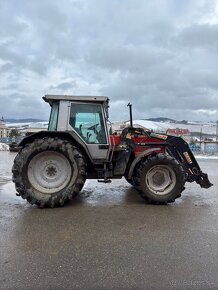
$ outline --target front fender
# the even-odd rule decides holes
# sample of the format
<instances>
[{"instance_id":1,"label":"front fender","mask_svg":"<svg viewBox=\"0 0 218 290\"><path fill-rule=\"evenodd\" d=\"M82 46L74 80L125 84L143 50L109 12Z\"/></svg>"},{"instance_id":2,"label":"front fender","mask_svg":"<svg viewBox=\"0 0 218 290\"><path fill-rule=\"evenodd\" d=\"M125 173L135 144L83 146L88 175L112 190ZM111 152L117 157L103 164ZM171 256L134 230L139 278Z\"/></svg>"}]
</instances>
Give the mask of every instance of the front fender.
<instances>
[{"instance_id":1,"label":"front fender","mask_svg":"<svg viewBox=\"0 0 218 290\"><path fill-rule=\"evenodd\" d=\"M154 153L162 153L163 151L163 147L153 147L155 148L151 148L146 150L142 152L135 158L130 167L128 174L128 179L131 179L132 177L133 172L135 167L143 158L148 156Z\"/></svg>"}]
</instances>

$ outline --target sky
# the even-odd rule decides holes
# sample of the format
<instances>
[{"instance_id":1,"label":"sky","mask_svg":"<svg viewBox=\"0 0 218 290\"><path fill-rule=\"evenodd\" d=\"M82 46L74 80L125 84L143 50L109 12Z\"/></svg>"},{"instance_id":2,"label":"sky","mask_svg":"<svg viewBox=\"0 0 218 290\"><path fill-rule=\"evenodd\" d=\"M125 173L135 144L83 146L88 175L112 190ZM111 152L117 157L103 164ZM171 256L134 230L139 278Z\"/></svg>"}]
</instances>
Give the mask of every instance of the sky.
<instances>
[{"instance_id":1,"label":"sky","mask_svg":"<svg viewBox=\"0 0 218 290\"><path fill-rule=\"evenodd\" d=\"M129 118L127 105L130 101L133 105L133 116L136 120L140 118L165 117L179 120L202 121L218 121L218 0L87 0L64 0L60 1L46 0L0 0L0 115L6 118L39 118L48 120L50 107L41 99L44 94L93 95L101 95L110 97L110 117L112 121L125 120Z\"/></svg>"}]
</instances>

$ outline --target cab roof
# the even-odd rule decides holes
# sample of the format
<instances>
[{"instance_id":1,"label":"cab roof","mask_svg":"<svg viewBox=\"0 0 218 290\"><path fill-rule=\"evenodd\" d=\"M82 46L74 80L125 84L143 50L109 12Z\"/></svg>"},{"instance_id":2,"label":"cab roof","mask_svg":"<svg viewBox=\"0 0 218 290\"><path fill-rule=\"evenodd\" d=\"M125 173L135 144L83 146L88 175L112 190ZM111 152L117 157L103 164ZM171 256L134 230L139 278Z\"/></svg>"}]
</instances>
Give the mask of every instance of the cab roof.
<instances>
[{"instance_id":1,"label":"cab roof","mask_svg":"<svg viewBox=\"0 0 218 290\"><path fill-rule=\"evenodd\" d=\"M109 101L109 98L105 96L84 96L66 95L47 95L43 96L44 101L49 103L50 105L54 102L53 101L63 100L68 101L76 101L81 102L79 101L85 102L85 101L89 102L93 102L104 103Z\"/></svg>"}]
</instances>

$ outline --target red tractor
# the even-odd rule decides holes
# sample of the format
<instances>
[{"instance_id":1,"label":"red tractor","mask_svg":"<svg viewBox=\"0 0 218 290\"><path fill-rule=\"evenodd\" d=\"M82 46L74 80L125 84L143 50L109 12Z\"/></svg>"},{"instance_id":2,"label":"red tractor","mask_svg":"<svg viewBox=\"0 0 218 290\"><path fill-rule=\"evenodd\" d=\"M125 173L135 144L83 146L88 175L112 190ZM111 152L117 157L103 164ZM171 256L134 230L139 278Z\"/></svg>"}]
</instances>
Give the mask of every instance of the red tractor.
<instances>
[{"instance_id":1,"label":"red tractor","mask_svg":"<svg viewBox=\"0 0 218 290\"><path fill-rule=\"evenodd\" d=\"M184 189L185 182L197 182L201 187L206 188L212 186L206 174L202 172L188 145L182 138L163 134L147 132L140 128L133 128L132 123L132 114L130 114L130 127L124 129L120 135L109 134L108 115L109 99L105 97L71 96L60 95L47 95L42 98L51 105L51 110L48 131L42 131L24 138L19 145L21 148L14 161L12 172L17 194L32 204L36 204L40 207L52 207L62 205L73 198L81 191L86 179L98 179L98 181L107 183L114 179L125 177L128 182L136 188L141 196L150 203L162 204L175 201Z\"/></svg>"}]
</instances>

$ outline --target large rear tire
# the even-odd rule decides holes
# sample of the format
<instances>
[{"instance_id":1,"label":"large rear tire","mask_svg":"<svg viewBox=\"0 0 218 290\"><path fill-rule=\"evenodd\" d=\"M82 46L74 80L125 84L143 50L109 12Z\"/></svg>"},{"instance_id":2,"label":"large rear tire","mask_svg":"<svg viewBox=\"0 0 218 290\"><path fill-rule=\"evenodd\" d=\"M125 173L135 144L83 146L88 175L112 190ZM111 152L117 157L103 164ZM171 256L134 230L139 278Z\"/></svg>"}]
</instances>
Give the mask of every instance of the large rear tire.
<instances>
[{"instance_id":1,"label":"large rear tire","mask_svg":"<svg viewBox=\"0 0 218 290\"><path fill-rule=\"evenodd\" d=\"M76 196L82 188L86 179L86 162L79 150L69 142L65 140L57 138L47 138L41 139L36 139L31 143L26 145L16 156L12 170L14 183L18 194L32 204L35 204L41 208L46 207L62 206L66 201L70 200Z\"/></svg>"},{"instance_id":2,"label":"large rear tire","mask_svg":"<svg viewBox=\"0 0 218 290\"><path fill-rule=\"evenodd\" d=\"M138 190L141 197L150 203L160 204L165 203L174 202L176 198L180 197L181 193L184 189L185 180L185 176L184 171L182 167L175 158L168 155L162 154L158 154L153 156L149 157L145 160L143 160L135 170L133 178L134 178L134 184Z\"/></svg>"}]
</instances>

